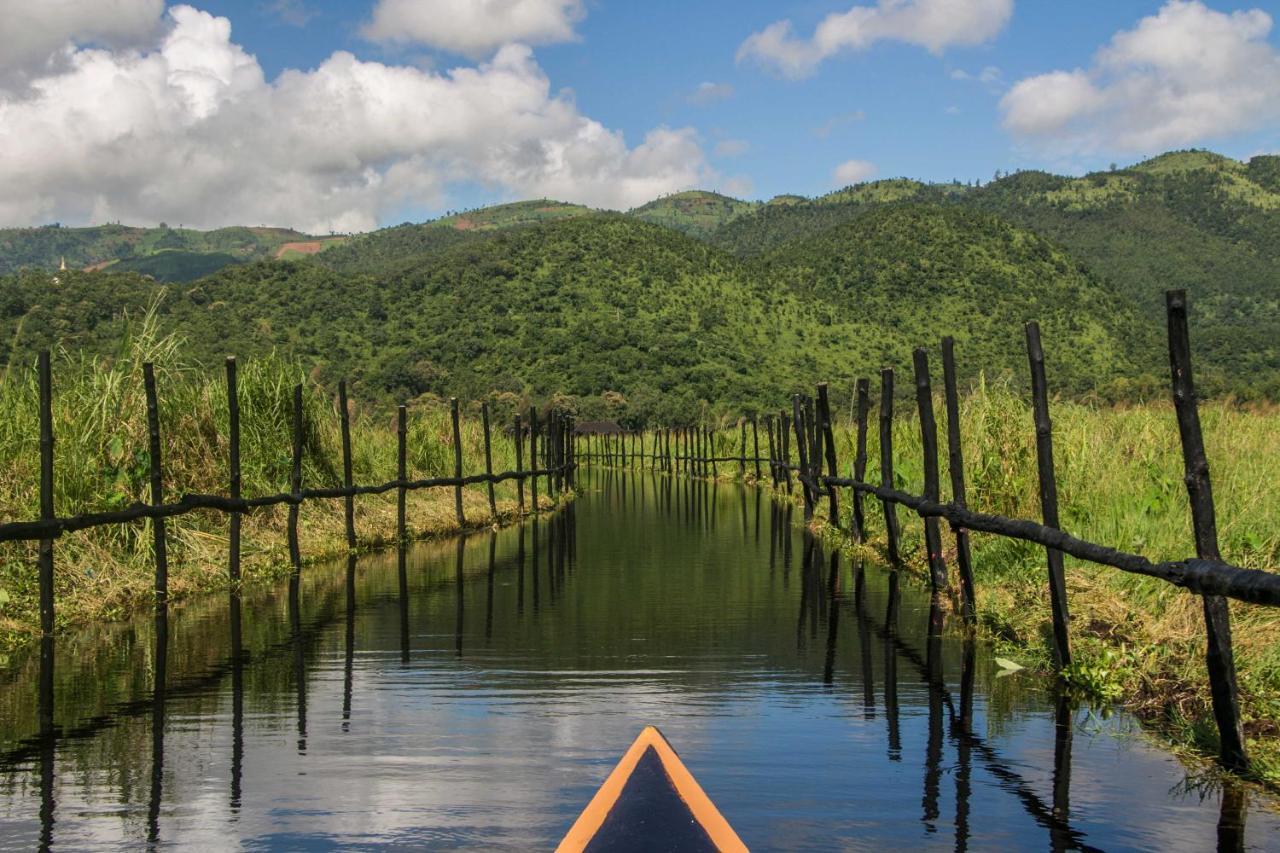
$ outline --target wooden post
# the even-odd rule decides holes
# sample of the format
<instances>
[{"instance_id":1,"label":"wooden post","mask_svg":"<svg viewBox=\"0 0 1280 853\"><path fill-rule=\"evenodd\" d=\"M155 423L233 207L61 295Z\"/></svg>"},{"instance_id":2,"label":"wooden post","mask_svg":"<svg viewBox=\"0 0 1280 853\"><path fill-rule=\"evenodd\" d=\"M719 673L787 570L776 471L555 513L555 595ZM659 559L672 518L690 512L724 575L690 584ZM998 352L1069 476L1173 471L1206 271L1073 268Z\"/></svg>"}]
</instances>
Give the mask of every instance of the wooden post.
<instances>
[{"instance_id":1,"label":"wooden post","mask_svg":"<svg viewBox=\"0 0 1280 853\"><path fill-rule=\"evenodd\" d=\"M745 482L746 474L746 419L740 419L740 442L739 465L739 475L741 480Z\"/></svg>"},{"instance_id":2,"label":"wooden post","mask_svg":"<svg viewBox=\"0 0 1280 853\"><path fill-rule=\"evenodd\" d=\"M54 505L54 439L52 421L52 390L50 356L48 351L41 351L38 356L39 431L40 463L40 518L45 521L55 518ZM38 574L41 633L47 638L52 637L55 623L54 578L54 544L52 538L39 540L38 557Z\"/></svg>"},{"instance_id":3,"label":"wooden post","mask_svg":"<svg viewBox=\"0 0 1280 853\"><path fill-rule=\"evenodd\" d=\"M298 383L293 390L292 425L292 448L290 485L291 493L297 500L301 501L302 479L302 460L304 444L303 403L302 395L304 387ZM287 535L291 562L295 574L300 571L301 559L298 532L298 522L300 507L297 502L289 505Z\"/></svg>"},{"instance_id":4,"label":"wooden post","mask_svg":"<svg viewBox=\"0 0 1280 853\"><path fill-rule=\"evenodd\" d=\"M711 475L713 479L718 479L718 465L716 461L715 432L714 428L708 427L706 430L706 439L707 455L710 460L711 470Z\"/></svg>"},{"instance_id":5,"label":"wooden post","mask_svg":"<svg viewBox=\"0 0 1280 853\"><path fill-rule=\"evenodd\" d=\"M783 474L785 478L787 495L792 494L792 486L790 462L790 430L786 427L790 420L785 410L780 410L778 425L778 430Z\"/></svg>"},{"instance_id":6,"label":"wooden post","mask_svg":"<svg viewBox=\"0 0 1280 853\"><path fill-rule=\"evenodd\" d=\"M407 488L405 484L407 480L407 405L400 404L397 410L397 479L399 483L397 490L397 541L403 544L407 539L406 509L407 499Z\"/></svg>"},{"instance_id":7,"label":"wooden post","mask_svg":"<svg viewBox=\"0 0 1280 853\"><path fill-rule=\"evenodd\" d=\"M950 479L952 488L952 502L963 508L967 508L967 504L960 423L960 416L954 353L954 339L948 336L942 339L945 403L947 412L948 454ZM952 524L952 530L956 540L957 557L963 597L963 614L966 621L972 623L976 620L976 594L973 573L968 529Z\"/></svg>"},{"instance_id":8,"label":"wooden post","mask_svg":"<svg viewBox=\"0 0 1280 853\"><path fill-rule=\"evenodd\" d=\"M240 419L237 378L237 363L235 357L228 357L225 363L229 411L229 496L233 499L239 499L241 495L240 435ZM229 525L229 578L234 583L240 579L241 538L241 518L239 513L234 511L230 514Z\"/></svg>"},{"instance_id":9,"label":"wooden post","mask_svg":"<svg viewBox=\"0 0 1280 853\"><path fill-rule=\"evenodd\" d=\"M339 382L339 407L343 465L343 487L349 491L354 485L349 406L345 379ZM354 495L348 494L344 500L344 515L348 548L352 551L357 547L354 519Z\"/></svg>"},{"instance_id":10,"label":"wooden post","mask_svg":"<svg viewBox=\"0 0 1280 853\"><path fill-rule=\"evenodd\" d=\"M765 416L765 422L767 438L767 448L772 487L776 488L779 484L778 469L778 463L774 439L774 432L773 417L770 413Z\"/></svg>"},{"instance_id":11,"label":"wooden post","mask_svg":"<svg viewBox=\"0 0 1280 853\"><path fill-rule=\"evenodd\" d=\"M758 425L756 416L752 414L751 419L753 450L753 460L755 476L755 482L759 483L761 479L760 456L760 450L758 436Z\"/></svg>"},{"instance_id":12,"label":"wooden post","mask_svg":"<svg viewBox=\"0 0 1280 853\"><path fill-rule=\"evenodd\" d=\"M459 400L455 397L450 397L450 410L454 456L454 478L460 480L463 476L463 462L460 427ZM462 486L459 482L455 487L455 510L456 520L459 528L465 528L466 524L463 506Z\"/></svg>"},{"instance_id":13,"label":"wooden post","mask_svg":"<svg viewBox=\"0 0 1280 853\"><path fill-rule=\"evenodd\" d=\"M869 411L869 379L859 378L856 384L856 444L853 479L864 483L868 459L867 452L868 419ZM865 512L862 492L854 489L851 499L853 506L853 522L855 541L864 543L866 539Z\"/></svg>"},{"instance_id":14,"label":"wooden post","mask_svg":"<svg viewBox=\"0 0 1280 853\"><path fill-rule=\"evenodd\" d=\"M893 401L894 385L894 372L892 368L883 368L881 374L881 395L879 419L881 482L882 488L894 489L894 480L892 438ZM900 531L896 507L891 501L883 500L882 504L885 517L887 553L891 563L896 567L901 562L898 547Z\"/></svg>"},{"instance_id":15,"label":"wooden post","mask_svg":"<svg viewBox=\"0 0 1280 853\"><path fill-rule=\"evenodd\" d=\"M153 506L163 505L162 453L159 416L154 367L152 363L148 362L143 364L144 384L148 422L151 502ZM168 575L165 519L156 517L153 521L153 550L155 562L155 590L157 605L163 605L167 600Z\"/></svg>"},{"instance_id":16,"label":"wooden post","mask_svg":"<svg viewBox=\"0 0 1280 853\"><path fill-rule=\"evenodd\" d=\"M530 405L529 414L530 460L530 471L535 473L538 469L538 451L537 444L539 427L536 407ZM536 474L531 473L530 479L531 491L531 508L534 513L539 512L538 485L538 479Z\"/></svg>"},{"instance_id":17,"label":"wooden post","mask_svg":"<svg viewBox=\"0 0 1280 853\"><path fill-rule=\"evenodd\" d=\"M1168 330L1173 395L1183 451L1186 484L1190 501L1197 553L1201 559L1217 561L1221 559L1217 540L1216 519L1208 461L1204 446L1193 379L1185 291L1175 290L1167 292ZM1219 756L1222 763L1233 770L1245 771L1249 765L1240 721L1228 602L1224 597L1205 595L1203 601L1207 639L1207 663L1214 714L1220 737Z\"/></svg>"},{"instance_id":18,"label":"wooden post","mask_svg":"<svg viewBox=\"0 0 1280 853\"><path fill-rule=\"evenodd\" d=\"M810 451L806 445L808 431L804 421L804 413L800 395L793 395L793 413L792 417L797 445L798 467L800 474L800 482L804 504L804 521L812 521L814 509L814 498L813 491L808 480L811 474L808 455Z\"/></svg>"},{"instance_id":19,"label":"wooden post","mask_svg":"<svg viewBox=\"0 0 1280 853\"><path fill-rule=\"evenodd\" d=\"M1038 324L1034 320L1026 325L1026 336L1032 380L1032 388L1041 502L1043 521L1046 526L1057 528L1059 524L1051 426L1043 351ZM1062 552L1046 548L1048 568L1053 630L1054 655L1055 663L1060 670L1071 664L1069 629L1069 617Z\"/></svg>"},{"instance_id":20,"label":"wooden post","mask_svg":"<svg viewBox=\"0 0 1280 853\"><path fill-rule=\"evenodd\" d=\"M913 355L917 402L922 442L924 481L924 497L929 501L940 502L940 480L937 436L927 352L922 348L917 348ZM949 586L948 571L942 551L942 541L937 517L929 516L924 518L925 537L930 571L931 589L935 596L943 593Z\"/></svg>"},{"instance_id":21,"label":"wooden post","mask_svg":"<svg viewBox=\"0 0 1280 853\"><path fill-rule=\"evenodd\" d=\"M486 473L490 478L493 474L491 444L491 435L488 402L484 401L481 407ZM497 518L495 491L495 484L490 480L487 484L488 497L491 513L491 520L496 522Z\"/></svg>"},{"instance_id":22,"label":"wooden post","mask_svg":"<svg viewBox=\"0 0 1280 853\"><path fill-rule=\"evenodd\" d=\"M516 473L523 472L523 432L521 416L518 412L514 418L514 430L513 435L515 447ZM518 511L522 516L525 511L525 501L524 476L517 476L516 481L518 500Z\"/></svg>"},{"instance_id":23,"label":"wooden post","mask_svg":"<svg viewBox=\"0 0 1280 853\"><path fill-rule=\"evenodd\" d=\"M833 478L838 476L838 465L831 419L827 382L817 385L817 416L823 440L828 475ZM837 491L835 487L828 485L829 511L829 522L838 529L840 528ZM820 464L814 467L820 470Z\"/></svg>"}]
</instances>

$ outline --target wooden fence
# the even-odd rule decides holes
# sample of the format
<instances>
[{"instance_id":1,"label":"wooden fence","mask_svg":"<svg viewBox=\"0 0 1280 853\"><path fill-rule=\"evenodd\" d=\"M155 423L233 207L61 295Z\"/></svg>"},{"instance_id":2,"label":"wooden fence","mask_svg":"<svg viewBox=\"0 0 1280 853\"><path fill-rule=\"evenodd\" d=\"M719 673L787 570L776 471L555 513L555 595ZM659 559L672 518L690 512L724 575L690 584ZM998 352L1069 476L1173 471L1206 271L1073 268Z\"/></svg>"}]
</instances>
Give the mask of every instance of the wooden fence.
<instances>
[{"instance_id":1,"label":"wooden fence","mask_svg":"<svg viewBox=\"0 0 1280 853\"><path fill-rule=\"evenodd\" d=\"M1246 771L1248 762L1239 713L1228 599L1280 607L1280 574L1225 564L1219 554L1211 483L1194 390L1185 292L1166 293L1172 394L1178 422L1195 539L1195 557L1162 563L1076 537L1060 529L1047 380L1038 323L1026 324L1042 520L1017 519L969 510L966 496L953 339L944 337L941 348L952 500L940 501L939 449L928 353L924 348L914 351L914 385L923 454L924 494L916 495L895 489L892 441L894 370L881 370L879 411L880 483L866 482L870 381L863 377L856 382L856 435L852 477L840 477L826 384L818 384L815 398L795 394L790 409L764 418L768 455L761 456L758 419L741 419L738 455L718 456L714 451L716 432L704 426L686 426L615 435L580 435L588 448L577 457L625 467L643 465L674 474L717 477L719 464L735 465L745 479L750 465L756 481L763 481L762 462L767 466L773 488L790 494L798 483L807 522L825 498L829 522L841 527L840 490L850 490L848 529L856 541L866 541L864 495L879 499L885 517L887 558L898 565L900 530L896 507L905 506L923 518L930 584L935 595L952 592L939 523L946 519L955 539L961 613L970 623L976 619L975 586L968 533L975 530L1045 546L1054 660L1060 669L1071 665L1070 623L1062 554L1165 581L1202 596L1207 640L1206 660L1219 741L1219 760L1231 770ZM748 425L751 433L751 453L747 448Z\"/></svg>"},{"instance_id":2,"label":"wooden fence","mask_svg":"<svg viewBox=\"0 0 1280 853\"><path fill-rule=\"evenodd\" d=\"M406 540L406 493L427 488L454 488L456 520L460 529L466 527L462 498L463 486L487 483L490 508L496 515L494 484L514 479L518 485L518 511L525 512L524 483L529 480L533 510L538 508L538 478L545 478L548 493L557 494L573 489L575 467L572 417L554 410L540 424L536 408L529 409L527 424L517 414L511 436L515 444L516 471L492 472L492 436L487 404L481 407L485 462L485 473L464 475L459 404L456 398L450 400L454 469L453 476L410 480L407 475L407 406L397 407L397 478L377 485L355 485L353 477L349 406L345 381L338 384L343 482L340 487L303 488L302 475L304 424L302 384L293 387L290 492L247 497L241 495L240 416L236 358L225 360L229 414L227 495L185 494L176 501L165 503L157 393L153 364L144 364L144 385L148 425L151 504L136 503L123 509L62 517L55 515L54 498L55 459L52 411L53 385L48 351L37 357L40 437L40 519L0 523L0 541L38 540L38 578L41 633L48 637L54 632L54 541L66 532L153 519L156 600L164 604L168 595L168 568L165 519L199 510L215 510L229 515L228 576L233 583L240 578L240 531L242 514L267 506L288 504L288 547L295 573L301 564L298 536L298 507L307 500L343 499L346 540L350 550L357 546L353 499L358 496L397 492L397 538ZM529 435L529 468L523 468L524 435ZM544 467L538 468L540 445Z\"/></svg>"}]
</instances>

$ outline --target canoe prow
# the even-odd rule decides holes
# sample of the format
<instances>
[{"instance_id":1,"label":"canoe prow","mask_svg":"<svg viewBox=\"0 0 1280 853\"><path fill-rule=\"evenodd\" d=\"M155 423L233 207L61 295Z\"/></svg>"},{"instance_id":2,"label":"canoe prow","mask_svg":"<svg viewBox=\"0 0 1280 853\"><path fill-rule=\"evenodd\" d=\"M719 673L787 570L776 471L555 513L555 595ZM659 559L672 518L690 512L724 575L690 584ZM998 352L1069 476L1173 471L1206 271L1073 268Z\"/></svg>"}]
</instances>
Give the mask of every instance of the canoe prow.
<instances>
[{"instance_id":1,"label":"canoe prow","mask_svg":"<svg viewBox=\"0 0 1280 853\"><path fill-rule=\"evenodd\" d=\"M747 851L746 847L688 770L660 731L655 726L647 726L636 739L576 821L557 848L560 853L583 851Z\"/></svg>"}]
</instances>

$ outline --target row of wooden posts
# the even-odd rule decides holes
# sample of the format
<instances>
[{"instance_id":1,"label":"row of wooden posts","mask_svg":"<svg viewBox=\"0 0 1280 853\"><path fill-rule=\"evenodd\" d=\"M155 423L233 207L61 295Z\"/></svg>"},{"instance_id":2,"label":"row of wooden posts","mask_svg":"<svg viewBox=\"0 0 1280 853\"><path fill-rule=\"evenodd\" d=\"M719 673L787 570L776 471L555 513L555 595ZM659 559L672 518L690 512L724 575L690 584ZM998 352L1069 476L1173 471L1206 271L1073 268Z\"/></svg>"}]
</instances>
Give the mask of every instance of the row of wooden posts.
<instances>
[{"instance_id":1,"label":"row of wooden posts","mask_svg":"<svg viewBox=\"0 0 1280 853\"><path fill-rule=\"evenodd\" d=\"M466 529L462 492L464 485L486 483L491 515L497 517L494 484L515 479L519 514L525 513L525 481L529 483L533 511L539 508L538 480L545 477L547 491L555 496L573 488L575 476L573 418L555 410L540 421L536 407L529 409L527 423L517 413L512 429L517 469L500 473L493 473L490 417L487 403L481 407L485 463L485 473L464 476L459 401L450 399L454 471L452 476L410 480L407 471L407 406L397 407L397 478L379 485L361 486L354 484L349 406L346 383L339 381L338 392L342 464L342 487L304 489L302 479L305 428L302 384L292 388L292 448L289 492L248 498L242 496L240 445L240 414L236 358L228 358L225 365L229 412L228 431L228 495L185 494L176 502L166 503L162 469L162 447L156 377L152 363L143 364L148 429L150 504L137 503L122 510L58 517L54 508L54 438L52 411L53 385L49 352L40 352L37 362L40 436L40 519L0 524L0 541L38 540L39 613L42 635L51 636L55 626L54 540L66 532L152 519L156 601L163 604L168 598L168 565L166 519L205 508L229 514L228 577L233 584L241 578L241 515L261 507L288 504L287 545L295 573L301 565L298 531L299 507L306 500L343 498L346 541L349 549L357 548L354 498L360 496L397 492L397 538L407 540L406 493L425 488L453 488L457 526ZM529 435L529 468L523 466L524 435ZM544 468L538 468L540 446Z\"/></svg>"},{"instance_id":2,"label":"row of wooden posts","mask_svg":"<svg viewBox=\"0 0 1280 853\"><path fill-rule=\"evenodd\" d=\"M978 513L968 509L961 438L954 341L948 337L941 342L951 501L941 502L938 439L928 353L924 348L914 351L914 382L923 457L923 495L914 495L895 489L892 432L894 413L894 369L881 370L879 408L880 484L867 483L867 437L871 402L869 379L857 379L854 405L856 428L852 477L840 477L827 385L818 384L815 397L794 395L789 409L764 418L769 455L760 457L758 418L740 419L738 456L716 456L717 431L701 426L595 436L582 458L623 466L650 463L659 470L696 476L718 476L717 463L736 463L744 480L751 463L757 483L762 481L761 461L767 463L773 488L792 494L794 474L800 488L807 522L825 496L828 521L841 528L838 491L847 488L852 494L848 531L856 542L867 541L864 495L880 498L885 520L885 553L891 565L899 565L901 530L897 512L899 504L915 511L923 518L928 571L932 590L939 595L952 592L939 522L948 519L954 537L961 613L968 623L976 620L975 586L969 532L979 531L1037 543L1045 546L1054 660L1060 670L1071 666L1070 623L1063 554L1167 581L1202 596L1206 631L1206 659L1214 714L1220 737L1219 758L1226 767L1243 771L1249 766L1241 724L1227 598L1280 607L1280 574L1228 565L1219 556L1212 490L1193 383L1185 292L1172 290L1166 295L1172 394L1180 433L1195 538L1196 558L1158 563L1069 535L1060 528L1045 358L1038 323L1028 323L1025 330L1030 371L1042 522ZM746 452L748 425L754 452ZM797 461L792 464L792 436Z\"/></svg>"}]
</instances>

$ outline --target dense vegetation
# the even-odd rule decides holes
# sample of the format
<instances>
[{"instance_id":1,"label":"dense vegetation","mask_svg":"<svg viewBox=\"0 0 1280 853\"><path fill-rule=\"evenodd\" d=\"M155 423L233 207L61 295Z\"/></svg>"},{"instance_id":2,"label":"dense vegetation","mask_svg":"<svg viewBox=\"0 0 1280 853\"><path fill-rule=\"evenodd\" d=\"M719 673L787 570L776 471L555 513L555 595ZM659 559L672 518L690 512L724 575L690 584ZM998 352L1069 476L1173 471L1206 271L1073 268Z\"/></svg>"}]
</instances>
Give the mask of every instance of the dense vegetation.
<instances>
[{"instance_id":1,"label":"dense vegetation","mask_svg":"<svg viewBox=\"0 0 1280 853\"><path fill-rule=\"evenodd\" d=\"M0 270L23 269L0 280L0 363L25 363L38 348L60 345L89 353L110 354L128 315L137 317L159 298L159 322L186 338L193 358L210 365L228 351L249 357L277 351L299 358L320 380L355 379L367 396L385 400L454 395L526 402L559 395L586 417L615 416L633 423L695 418L713 406L725 411L771 407L795 388L825 377L841 393L885 365L908 366L912 347L956 335L966 379L978 373L1025 375L1021 326L1031 318L1044 324L1054 390L1123 400L1163 394L1165 367L1160 345L1164 289L1183 286L1192 292L1197 365L1203 391L1256 398L1280 395L1280 157L1256 157L1247 164L1197 151L1172 153L1130 168L1073 178L1023 171L980 186L888 180L852 186L816 199L787 196L756 204L705 192L677 193L620 215L544 200L504 204L324 244L281 229L230 228L204 234L174 229L50 228L0 232ZM64 254L73 267L109 254L120 260L99 272L48 273Z\"/></svg>"}]
</instances>

